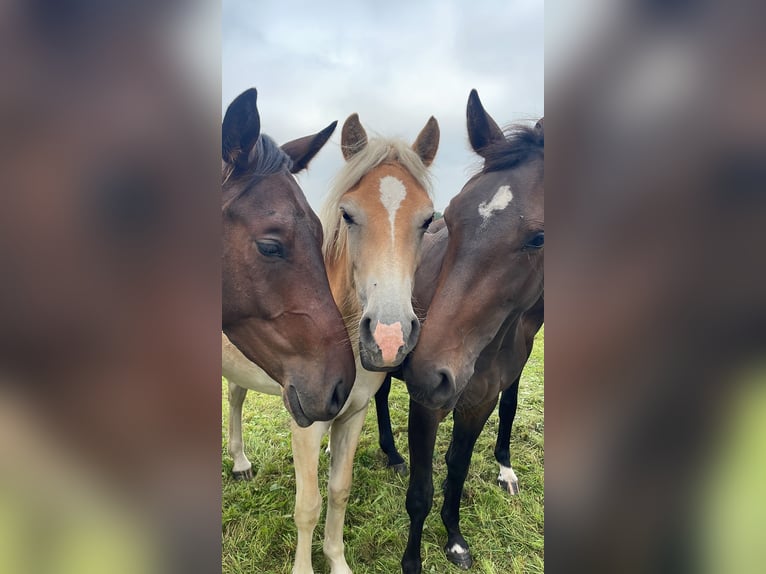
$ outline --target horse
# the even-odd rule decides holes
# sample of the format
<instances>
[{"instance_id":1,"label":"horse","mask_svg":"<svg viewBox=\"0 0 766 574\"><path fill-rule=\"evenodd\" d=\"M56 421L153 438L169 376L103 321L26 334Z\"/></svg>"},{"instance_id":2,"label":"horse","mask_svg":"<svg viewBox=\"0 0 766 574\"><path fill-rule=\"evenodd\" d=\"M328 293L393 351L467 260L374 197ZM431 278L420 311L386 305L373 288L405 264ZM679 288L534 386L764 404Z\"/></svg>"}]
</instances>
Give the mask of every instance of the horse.
<instances>
[{"instance_id":1,"label":"horse","mask_svg":"<svg viewBox=\"0 0 766 574\"><path fill-rule=\"evenodd\" d=\"M501 392L515 385L531 350L529 335L542 316L543 296L544 198L544 131L542 119L533 127L517 126L506 136L483 107L476 91L471 91L467 107L468 134L473 149L484 159L483 167L451 201L444 215L445 224L433 236L423 255L424 264L418 270L414 294L421 305L428 308L417 347L403 364L403 375L410 397L408 428L411 471L406 501L410 524L407 546L401 562L403 574L422 572L421 543L423 524L433 504L432 460L438 424L452 411L454 419L453 435L446 457L448 472L441 515L449 536L444 550L449 561L467 570L474 561L459 526L459 506L473 447Z\"/></svg>"},{"instance_id":2,"label":"horse","mask_svg":"<svg viewBox=\"0 0 766 574\"><path fill-rule=\"evenodd\" d=\"M324 549L333 574L351 574L344 555L343 525L351 484L353 459L370 400L385 378L386 371L396 368L416 345L420 331L420 323L412 307L412 288L424 234L434 215L428 168L436 155L440 133L437 121L431 116L412 146L401 140L378 137L369 139L356 113L344 122L341 140L342 152L346 163L338 174L319 215L325 231L323 253L333 296L344 317L353 346L356 363L356 377L350 396L337 416L330 421L319 421L305 428L291 422L292 446L296 477L295 521L298 535L293 574L312 574L311 541L322 507L318 484L318 462L322 436L331 430L333 445L331 458Z\"/></svg>"},{"instance_id":3,"label":"horse","mask_svg":"<svg viewBox=\"0 0 766 574\"><path fill-rule=\"evenodd\" d=\"M223 222L222 293L222 343L225 358L228 341L280 385L277 391L295 422L305 427L319 420L328 420L337 415L348 397L355 377L355 362L343 320L331 294L321 252L323 237L320 221L310 207L293 174L302 171L328 140L336 127L336 121L318 133L289 142L280 147L268 136L261 133L256 88L251 88L238 96L227 109L222 125L222 218ZM230 388L230 404L241 406L246 389ZM249 464L240 460L238 472L248 473ZM234 441L230 448L241 451Z\"/></svg>"},{"instance_id":4,"label":"horse","mask_svg":"<svg viewBox=\"0 0 766 574\"><path fill-rule=\"evenodd\" d=\"M510 387L502 391L498 406L499 424L494 453L495 458L499 466L497 485L512 496L520 493L519 480L512 467L510 460L510 440L513 422L517 411L519 383L521 376L520 372ZM408 467L396 446L392 428L389 407L389 398L393 374L402 379L403 375L400 368L396 373L388 373L384 382L375 395L375 401L379 438L379 445L387 460L386 466L403 475L407 475ZM542 297L534 308L523 314L527 361L533 348L535 336L542 326L544 317L544 301Z\"/></svg>"}]
</instances>

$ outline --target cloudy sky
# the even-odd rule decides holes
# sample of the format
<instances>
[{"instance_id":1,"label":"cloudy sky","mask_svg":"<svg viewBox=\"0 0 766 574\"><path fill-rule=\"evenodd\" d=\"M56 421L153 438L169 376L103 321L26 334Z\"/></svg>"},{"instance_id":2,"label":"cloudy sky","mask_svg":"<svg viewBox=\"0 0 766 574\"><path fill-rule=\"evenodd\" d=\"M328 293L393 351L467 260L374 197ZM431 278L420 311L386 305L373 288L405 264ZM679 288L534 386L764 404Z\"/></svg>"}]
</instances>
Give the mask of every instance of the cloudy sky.
<instances>
[{"instance_id":1,"label":"cloudy sky","mask_svg":"<svg viewBox=\"0 0 766 574\"><path fill-rule=\"evenodd\" d=\"M312 206L317 210L331 179L343 164L340 148L340 127L347 116L356 111L368 132L401 137L412 142L432 114L441 124L441 144L433 167L436 209L442 211L477 166L477 156L470 151L465 124L465 108L470 89L476 88L488 112L501 124L544 116L544 9L543 0L407 0L369 1L223 0L222 57L222 112L239 93L254 85L258 90L262 129L280 143L318 131L334 120L340 121L334 136L299 179Z\"/></svg>"}]
</instances>

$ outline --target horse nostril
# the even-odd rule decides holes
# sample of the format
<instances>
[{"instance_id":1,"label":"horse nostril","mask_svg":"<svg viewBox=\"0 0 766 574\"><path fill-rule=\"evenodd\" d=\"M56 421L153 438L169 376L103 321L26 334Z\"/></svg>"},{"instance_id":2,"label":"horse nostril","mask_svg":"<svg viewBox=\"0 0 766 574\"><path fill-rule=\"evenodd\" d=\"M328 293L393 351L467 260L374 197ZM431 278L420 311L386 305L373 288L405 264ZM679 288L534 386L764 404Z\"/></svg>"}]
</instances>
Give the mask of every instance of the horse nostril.
<instances>
[{"instance_id":1,"label":"horse nostril","mask_svg":"<svg viewBox=\"0 0 766 574\"><path fill-rule=\"evenodd\" d=\"M449 369L441 369L436 372L439 381L433 393L435 398L438 397L442 403L447 403L452 397L455 391L454 375L452 373Z\"/></svg>"},{"instance_id":2,"label":"horse nostril","mask_svg":"<svg viewBox=\"0 0 766 574\"><path fill-rule=\"evenodd\" d=\"M360 338L364 340L369 340L372 338L371 321L371 317L363 317L360 323Z\"/></svg>"}]
</instances>

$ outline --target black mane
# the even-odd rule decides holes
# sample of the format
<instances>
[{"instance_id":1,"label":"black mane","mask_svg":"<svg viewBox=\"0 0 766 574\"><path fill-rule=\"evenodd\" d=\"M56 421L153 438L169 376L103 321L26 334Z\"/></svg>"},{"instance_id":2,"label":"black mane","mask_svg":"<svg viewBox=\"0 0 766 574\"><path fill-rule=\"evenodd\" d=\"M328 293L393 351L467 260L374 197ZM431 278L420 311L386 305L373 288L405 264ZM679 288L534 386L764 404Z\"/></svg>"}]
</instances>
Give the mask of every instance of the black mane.
<instances>
[{"instance_id":1,"label":"black mane","mask_svg":"<svg viewBox=\"0 0 766 574\"><path fill-rule=\"evenodd\" d=\"M490 172L510 169L537 155L544 155L544 134L542 130L524 125L514 125L506 130L506 136L504 141L491 144L480 152L485 159L483 171Z\"/></svg>"},{"instance_id":2,"label":"black mane","mask_svg":"<svg viewBox=\"0 0 766 574\"><path fill-rule=\"evenodd\" d=\"M293 164L292 160L278 145L271 137L261 134L253 147L247 167L243 170L229 166L222 174L224 183L230 179L237 182L238 191L227 200L223 206L224 211L228 209L230 205L244 196L251 190L266 176L290 170Z\"/></svg>"},{"instance_id":3,"label":"black mane","mask_svg":"<svg viewBox=\"0 0 766 574\"><path fill-rule=\"evenodd\" d=\"M276 143L272 138L264 134L261 134L251 152L250 156L252 164L248 166L247 173L254 177L270 175L292 167L292 160Z\"/></svg>"}]
</instances>

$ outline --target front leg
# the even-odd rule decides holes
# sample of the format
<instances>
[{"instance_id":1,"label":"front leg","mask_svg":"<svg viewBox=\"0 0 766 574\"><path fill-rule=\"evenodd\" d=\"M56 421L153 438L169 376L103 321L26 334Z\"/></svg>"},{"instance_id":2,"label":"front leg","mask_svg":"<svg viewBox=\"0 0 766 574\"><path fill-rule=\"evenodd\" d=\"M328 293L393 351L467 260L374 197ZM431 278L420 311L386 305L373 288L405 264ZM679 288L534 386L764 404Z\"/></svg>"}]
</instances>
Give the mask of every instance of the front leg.
<instances>
[{"instance_id":1,"label":"front leg","mask_svg":"<svg viewBox=\"0 0 766 574\"><path fill-rule=\"evenodd\" d=\"M318 486L318 461L321 439L329 424L325 422L317 422L306 428L299 427L295 422L291 421L293 455L296 477L295 522L297 529L298 537L293 574L313 574L311 555L311 545L313 534L321 512L321 497Z\"/></svg>"},{"instance_id":2,"label":"front leg","mask_svg":"<svg viewBox=\"0 0 766 574\"><path fill-rule=\"evenodd\" d=\"M331 432L333 440L331 456L331 464L328 488L328 506L325 529L324 548L324 553L331 567L331 574L353 574L344 557L343 529L346 510L352 482L354 456L357 448L369 403L365 403L364 407L351 415L336 419L333 423Z\"/></svg>"},{"instance_id":3,"label":"front leg","mask_svg":"<svg viewBox=\"0 0 766 574\"><path fill-rule=\"evenodd\" d=\"M248 390L229 381L228 386L229 418L228 433L228 450L233 460L232 476L237 480L249 480L253 478L252 465L244 453L242 430L242 410L244 401Z\"/></svg>"},{"instance_id":4,"label":"front leg","mask_svg":"<svg viewBox=\"0 0 766 574\"><path fill-rule=\"evenodd\" d=\"M496 396L493 400L469 410L456 409L454 413L454 421L453 434L447 457L448 473L444 493L444 500L441 515L448 534L448 540L444 550L449 561L464 569L469 569L474 563L467 543L461 533L459 524L460 518L460 506L463 488L475 444L487 420L494 409L497 401Z\"/></svg>"},{"instance_id":5,"label":"front leg","mask_svg":"<svg viewBox=\"0 0 766 574\"><path fill-rule=\"evenodd\" d=\"M434 490L432 474L433 470L433 454L438 426L444 414L439 411L432 411L410 399L410 406L408 424L410 464L410 477L406 500L406 506L410 521L410 525L407 546L401 562L403 574L420 574L422 570L421 547L422 533L424 522L432 507Z\"/></svg>"}]
</instances>

